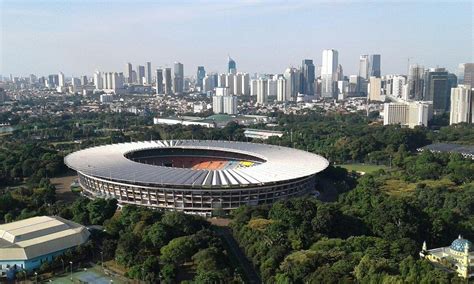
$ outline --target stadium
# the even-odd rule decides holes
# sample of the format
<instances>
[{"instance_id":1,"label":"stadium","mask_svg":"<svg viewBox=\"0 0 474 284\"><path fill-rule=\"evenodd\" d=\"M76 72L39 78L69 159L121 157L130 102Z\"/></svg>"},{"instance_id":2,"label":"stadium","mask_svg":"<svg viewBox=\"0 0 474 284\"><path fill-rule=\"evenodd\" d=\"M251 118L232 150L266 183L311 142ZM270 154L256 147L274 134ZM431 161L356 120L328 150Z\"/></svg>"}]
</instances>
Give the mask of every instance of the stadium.
<instances>
[{"instance_id":1,"label":"stadium","mask_svg":"<svg viewBox=\"0 0 474 284\"><path fill-rule=\"evenodd\" d=\"M192 140L171 140L167 141L148 141L114 144L89 148L72 153L65 157L65 164L77 172L84 195L88 197L116 198L120 205L133 204L155 208L183 211L187 213L210 215L215 209L229 211L243 205L254 205L272 203L278 200L301 195L315 189L316 174L324 170L328 165L328 161L321 156L295 149L273 145L239 142Z\"/></svg>"}]
</instances>

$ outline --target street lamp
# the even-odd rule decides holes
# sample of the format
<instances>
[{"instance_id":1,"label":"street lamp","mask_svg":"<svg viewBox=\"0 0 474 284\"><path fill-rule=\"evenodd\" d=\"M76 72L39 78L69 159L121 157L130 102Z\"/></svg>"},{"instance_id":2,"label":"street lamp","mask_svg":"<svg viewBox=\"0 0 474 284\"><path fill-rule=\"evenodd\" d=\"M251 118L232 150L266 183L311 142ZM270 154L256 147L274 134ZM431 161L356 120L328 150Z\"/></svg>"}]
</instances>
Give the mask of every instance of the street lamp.
<instances>
[{"instance_id":1,"label":"street lamp","mask_svg":"<svg viewBox=\"0 0 474 284\"><path fill-rule=\"evenodd\" d=\"M72 268L73 262L71 261L69 262L70 266L70 273L71 277L70 275L71 282L73 280L72 273L73 266Z\"/></svg>"},{"instance_id":2,"label":"street lamp","mask_svg":"<svg viewBox=\"0 0 474 284\"><path fill-rule=\"evenodd\" d=\"M38 274L35 270L34 275L35 273L35 283L37 284L38 283L37 278Z\"/></svg>"}]
</instances>

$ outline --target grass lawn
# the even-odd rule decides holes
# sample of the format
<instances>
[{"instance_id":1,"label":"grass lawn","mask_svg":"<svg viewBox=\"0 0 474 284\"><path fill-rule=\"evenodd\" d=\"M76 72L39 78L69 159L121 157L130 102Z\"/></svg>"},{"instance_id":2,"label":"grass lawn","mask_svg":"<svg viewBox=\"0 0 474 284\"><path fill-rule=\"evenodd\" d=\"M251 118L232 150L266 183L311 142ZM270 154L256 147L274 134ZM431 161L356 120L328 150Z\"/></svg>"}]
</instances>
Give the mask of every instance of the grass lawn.
<instances>
[{"instance_id":1,"label":"grass lawn","mask_svg":"<svg viewBox=\"0 0 474 284\"><path fill-rule=\"evenodd\" d=\"M425 184L429 188L436 188L441 187L445 188L452 189L456 188L456 186L453 182L448 179L432 180L425 180L418 182L411 183L401 180L387 179L381 189L381 190L392 196L402 197L409 196L413 194L418 184Z\"/></svg>"},{"instance_id":2,"label":"grass lawn","mask_svg":"<svg viewBox=\"0 0 474 284\"><path fill-rule=\"evenodd\" d=\"M384 165L363 164L344 164L342 165L336 165L338 166L346 169L349 171L355 171L361 173L369 173L382 169L387 169L388 167Z\"/></svg>"}]
</instances>

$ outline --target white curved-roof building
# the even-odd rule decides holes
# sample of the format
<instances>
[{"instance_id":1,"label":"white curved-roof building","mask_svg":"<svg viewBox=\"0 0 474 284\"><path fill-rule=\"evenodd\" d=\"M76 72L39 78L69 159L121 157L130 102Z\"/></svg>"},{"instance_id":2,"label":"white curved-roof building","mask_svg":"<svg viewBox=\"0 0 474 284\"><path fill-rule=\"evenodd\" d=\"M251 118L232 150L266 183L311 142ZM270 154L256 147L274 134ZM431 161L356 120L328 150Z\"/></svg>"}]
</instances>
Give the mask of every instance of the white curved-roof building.
<instances>
[{"instance_id":1,"label":"white curved-roof building","mask_svg":"<svg viewBox=\"0 0 474 284\"><path fill-rule=\"evenodd\" d=\"M237 142L190 140L171 140L169 141L150 141L116 144L94 147L72 153L65 158L66 165L78 172L80 182L86 196L93 197L117 198L120 204L136 204L159 208L180 210L192 213L210 213L213 209L220 208L227 210L233 209L245 204L255 204L270 203L276 200L300 194L314 188L314 175L328 167L328 161L321 156L299 150L272 145Z\"/></svg>"}]
</instances>

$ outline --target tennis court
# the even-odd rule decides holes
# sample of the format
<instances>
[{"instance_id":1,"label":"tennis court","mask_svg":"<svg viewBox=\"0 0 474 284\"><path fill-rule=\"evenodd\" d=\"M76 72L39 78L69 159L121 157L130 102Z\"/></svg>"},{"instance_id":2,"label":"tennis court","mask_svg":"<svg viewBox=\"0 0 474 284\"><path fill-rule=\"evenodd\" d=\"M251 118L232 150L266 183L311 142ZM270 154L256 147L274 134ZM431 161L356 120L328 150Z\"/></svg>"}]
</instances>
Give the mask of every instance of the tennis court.
<instances>
[{"instance_id":1,"label":"tennis court","mask_svg":"<svg viewBox=\"0 0 474 284\"><path fill-rule=\"evenodd\" d=\"M95 283L99 284L122 283L126 283L126 282L116 277L110 276L105 274L100 267L95 267L85 270L77 271L72 274L72 282L70 274L63 276L59 278L52 279L52 283Z\"/></svg>"}]
</instances>

